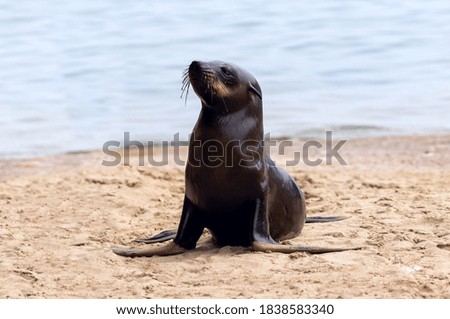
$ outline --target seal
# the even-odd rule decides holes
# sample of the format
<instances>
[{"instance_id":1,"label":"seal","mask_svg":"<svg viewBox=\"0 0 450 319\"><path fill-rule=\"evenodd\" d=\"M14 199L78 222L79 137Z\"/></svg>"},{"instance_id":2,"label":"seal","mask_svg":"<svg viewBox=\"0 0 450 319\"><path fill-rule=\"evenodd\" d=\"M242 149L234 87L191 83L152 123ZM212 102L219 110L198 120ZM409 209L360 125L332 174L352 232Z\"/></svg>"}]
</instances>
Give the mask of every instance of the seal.
<instances>
[{"instance_id":1,"label":"seal","mask_svg":"<svg viewBox=\"0 0 450 319\"><path fill-rule=\"evenodd\" d=\"M278 242L300 235L305 222L324 222L340 220L344 217L306 218L305 198L302 191L291 176L283 169L277 166L264 151L263 109L261 88L253 75L235 65L219 61L205 62L193 61L184 74L182 90L187 95L191 86L201 101L202 107L190 139L188 157L185 173L185 193L180 222L177 230L168 230L149 238L136 241L150 243L172 240L169 244L158 247L140 248L113 247L113 252L119 255L130 257L174 255L194 249L205 228L209 230L213 237L219 245L226 245L250 247L256 251L291 253L295 252L322 253L350 250L360 248L283 245Z\"/></svg>"}]
</instances>

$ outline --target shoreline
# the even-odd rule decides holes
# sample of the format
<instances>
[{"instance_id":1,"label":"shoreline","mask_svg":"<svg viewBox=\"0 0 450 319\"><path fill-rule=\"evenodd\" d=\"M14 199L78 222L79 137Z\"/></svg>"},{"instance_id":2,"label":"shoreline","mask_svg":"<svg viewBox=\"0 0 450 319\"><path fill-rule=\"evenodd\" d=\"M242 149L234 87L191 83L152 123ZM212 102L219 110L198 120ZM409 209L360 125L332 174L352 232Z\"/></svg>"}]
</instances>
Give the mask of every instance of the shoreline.
<instances>
[{"instance_id":1,"label":"shoreline","mask_svg":"<svg viewBox=\"0 0 450 319\"><path fill-rule=\"evenodd\" d=\"M384 131L383 133L371 134L366 135L350 134L343 133L339 131L329 130L333 135L333 139L346 140L363 140L395 138L409 138L432 137L444 137L450 135L450 131L444 130L434 133L427 133L423 132L413 133L392 133ZM92 148L90 149L80 149L64 151L52 151L39 154L8 155L6 154L0 155L0 163L7 161L19 160L17 161L54 157L66 155L66 156L101 152L101 148ZM317 134L311 136L305 135L293 137L284 135L280 135L270 138L274 141L292 141L296 142L301 141L323 141L327 131L325 129L319 138ZM144 140L138 139L137 142L142 143L147 149L147 143L152 142L155 148L162 147L163 142L169 142L173 145L178 145L182 146L188 143L188 136L186 140L174 141L165 139L158 140L148 139ZM123 150L123 141L118 141L121 145L118 149ZM265 134L271 134L269 132Z\"/></svg>"},{"instance_id":2,"label":"shoreline","mask_svg":"<svg viewBox=\"0 0 450 319\"><path fill-rule=\"evenodd\" d=\"M450 134L440 134L436 135L391 135L376 137L367 137L347 139L342 139L347 141L342 150L344 153L344 158L350 156L352 160L357 159L353 164L360 168L365 165L376 165L373 157L386 155L391 161L395 161L395 156L407 152L413 158L417 156L416 160L403 161L404 167L411 169L419 167L419 159L425 155L432 160L434 155L433 150L437 147L442 149L442 143L447 143L450 139ZM45 172L60 168L65 170L74 168L75 169L85 167L92 165L101 165L102 160L112 160L101 150L87 150L83 151L77 151L23 158L0 158L0 180L16 174L28 174L39 173L39 169ZM269 154L272 159L288 158L292 160L294 151L300 151L307 139L289 139L281 137L276 139L271 139L278 142L283 141L293 141L292 147L284 149L284 155L278 155L276 146ZM380 145L379 149L372 147L370 152L366 154L368 157L366 164L361 162L361 154L358 154L359 149L368 143L374 147L376 143ZM324 159L323 151L312 148L310 151L312 157ZM181 159L186 161L187 157L187 147L180 143L179 147ZM157 155L161 155L163 147L160 145L155 145L151 150ZM129 149L131 157L137 156L137 148L133 147ZM443 160L442 164L445 168L449 168L449 163L442 158L438 152L439 160ZM184 169L184 166L177 165L172 161L167 164L170 167L176 166ZM123 155L124 151L123 147L114 150ZM169 154L173 154L173 146L168 147ZM148 155L149 149L145 147L145 155ZM325 144L323 139L314 140ZM341 139L332 138L334 143ZM400 144L398 148L393 147L396 143ZM407 146L411 142L417 143L416 144ZM122 161L118 166L124 166ZM392 162L390 166L397 167ZM147 158L144 164L148 164ZM306 165L300 165L303 167L309 167ZM437 165L432 167L436 169ZM436 143L441 145L435 146ZM138 163L131 163L135 165Z\"/></svg>"},{"instance_id":3,"label":"shoreline","mask_svg":"<svg viewBox=\"0 0 450 319\"><path fill-rule=\"evenodd\" d=\"M308 215L341 215L352 217L344 221L323 225L307 224L299 236L289 241L293 244L332 246L347 245L364 246L363 250L319 255L296 254L256 253L241 247L218 247L211 243L209 234L204 234L195 250L176 256L129 259L114 255L109 248L113 245L133 245L133 239L154 234L165 229L175 228L179 219L184 191L184 168L172 162L162 168L150 165L138 166L138 157L132 156L130 166L105 167L100 164L105 157L102 151L51 156L22 160L0 160L0 264L5 273L0 280L0 297L5 298L352 298L450 298L450 234L448 182L450 178L450 135L431 135L427 136L392 136L349 140L342 148L342 155L348 165L340 165L334 161L332 165L309 166L302 162L286 168L305 192ZM282 155L272 153L272 158L282 167L295 148ZM317 150L310 155L323 158L324 150ZM187 156L185 147L180 156ZM293 146L302 146L300 140Z\"/></svg>"}]
</instances>

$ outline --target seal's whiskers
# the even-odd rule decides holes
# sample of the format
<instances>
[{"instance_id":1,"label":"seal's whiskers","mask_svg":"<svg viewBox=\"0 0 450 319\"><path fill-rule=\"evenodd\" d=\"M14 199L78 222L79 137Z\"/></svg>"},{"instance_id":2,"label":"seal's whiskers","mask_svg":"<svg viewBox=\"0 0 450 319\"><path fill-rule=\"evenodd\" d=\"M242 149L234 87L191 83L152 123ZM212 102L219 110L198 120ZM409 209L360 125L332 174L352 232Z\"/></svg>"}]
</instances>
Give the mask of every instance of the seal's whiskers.
<instances>
[{"instance_id":1,"label":"seal's whiskers","mask_svg":"<svg viewBox=\"0 0 450 319\"><path fill-rule=\"evenodd\" d=\"M182 83L181 92L180 98L183 98L183 94L185 94L185 107L187 104L187 99L191 82L190 83L189 74L189 68L186 68L183 73L182 79Z\"/></svg>"}]
</instances>

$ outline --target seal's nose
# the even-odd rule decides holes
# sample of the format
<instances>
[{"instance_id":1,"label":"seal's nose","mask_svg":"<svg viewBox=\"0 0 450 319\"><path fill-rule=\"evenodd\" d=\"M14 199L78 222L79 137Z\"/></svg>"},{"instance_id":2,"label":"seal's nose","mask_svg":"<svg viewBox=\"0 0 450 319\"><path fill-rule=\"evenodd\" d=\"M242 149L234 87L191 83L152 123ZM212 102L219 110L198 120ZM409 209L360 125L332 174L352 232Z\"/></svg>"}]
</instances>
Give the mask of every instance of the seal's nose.
<instances>
[{"instance_id":1,"label":"seal's nose","mask_svg":"<svg viewBox=\"0 0 450 319\"><path fill-rule=\"evenodd\" d=\"M196 73L200 71L201 69L201 62L199 61L192 61L189 67L189 71L192 75L193 72Z\"/></svg>"}]
</instances>

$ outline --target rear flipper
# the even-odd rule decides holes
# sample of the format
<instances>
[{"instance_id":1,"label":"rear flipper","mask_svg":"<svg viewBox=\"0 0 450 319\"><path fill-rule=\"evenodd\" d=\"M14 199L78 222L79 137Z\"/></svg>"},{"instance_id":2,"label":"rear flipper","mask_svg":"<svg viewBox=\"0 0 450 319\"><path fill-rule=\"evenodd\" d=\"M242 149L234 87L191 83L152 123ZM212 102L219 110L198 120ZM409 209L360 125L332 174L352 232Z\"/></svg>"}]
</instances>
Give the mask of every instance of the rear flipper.
<instances>
[{"instance_id":1,"label":"rear flipper","mask_svg":"<svg viewBox=\"0 0 450 319\"><path fill-rule=\"evenodd\" d=\"M311 217L307 217L305 222L308 223L320 223L333 222L343 220L350 218L350 217L341 216L323 217L318 216L315 216Z\"/></svg>"},{"instance_id":2,"label":"rear flipper","mask_svg":"<svg viewBox=\"0 0 450 319\"><path fill-rule=\"evenodd\" d=\"M163 231L156 235L152 236L148 238L138 239L134 240L134 242L143 243L147 244L158 243L170 240L175 238L177 233L177 229L170 229L172 230L167 230Z\"/></svg>"},{"instance_id":3,"label":"rear flipper","mask_svg":"<svg viewBox=\"0 0 450 319\"><path fill-rule=\"evenodd\" d=\"M252 243L252 250L256 251L269 252L291 253L300 252L304 252L312 254L317 254L335 252L339 252L351 250L360 250L362 247L335 247L337 248L327 247L305 246L286 245L267 243L256 241Z\"/></svg>"}]
</instances>

